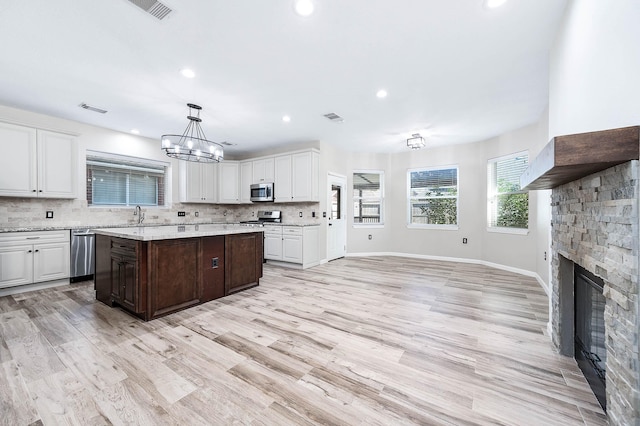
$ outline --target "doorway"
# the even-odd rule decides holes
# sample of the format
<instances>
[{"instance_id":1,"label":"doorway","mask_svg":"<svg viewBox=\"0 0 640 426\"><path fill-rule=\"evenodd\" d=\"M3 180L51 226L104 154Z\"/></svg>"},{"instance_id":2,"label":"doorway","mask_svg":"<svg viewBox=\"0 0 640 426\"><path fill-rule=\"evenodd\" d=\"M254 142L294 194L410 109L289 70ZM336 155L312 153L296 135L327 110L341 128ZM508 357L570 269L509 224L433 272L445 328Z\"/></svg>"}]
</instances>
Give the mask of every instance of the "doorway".
<instances>
[{"instance_id":1,"label":"doorway","mask_svg":"<svg viewBox=\"0 0 640 426\"><path fill-rule=\"evenodd\" d=\"M346 254L346 195L346 177L340 175L328 173L328 204L329 208L327 224L327 260L329 261L344 257Z\"/></svg>"}]
</instances>

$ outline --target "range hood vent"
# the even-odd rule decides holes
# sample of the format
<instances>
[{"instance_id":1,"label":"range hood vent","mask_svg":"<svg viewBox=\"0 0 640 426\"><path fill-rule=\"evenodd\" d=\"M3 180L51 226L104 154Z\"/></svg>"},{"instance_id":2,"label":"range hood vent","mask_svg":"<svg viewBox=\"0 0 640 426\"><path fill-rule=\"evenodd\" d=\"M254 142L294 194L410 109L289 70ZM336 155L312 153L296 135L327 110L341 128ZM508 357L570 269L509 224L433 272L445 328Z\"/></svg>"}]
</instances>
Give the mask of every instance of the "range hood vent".
<instances>
[{"instance_id":1,"label":"range hood vent","mask_svg":"<svg viewBox=\"0 0 640 426\"><path fill-rule=\"evenodd\" d=\"M131 3L137 6L143 10L159 20L162 20L172 12L172 9L160 2L155 0L127 0Z\"/></svg>"},{"instance_id":2,"label":"range hood vent","mask_svg":"<svg viewBox=\"0 0 640 426\"><path fill-rule=\"evenodd\" d=\"M531 190L550 189L631 160L636 160L640 158L640 126L633 126L608 130L554 137L543 149L520 177L520 182L522 190Z\"/></svg>"}]
</instances>

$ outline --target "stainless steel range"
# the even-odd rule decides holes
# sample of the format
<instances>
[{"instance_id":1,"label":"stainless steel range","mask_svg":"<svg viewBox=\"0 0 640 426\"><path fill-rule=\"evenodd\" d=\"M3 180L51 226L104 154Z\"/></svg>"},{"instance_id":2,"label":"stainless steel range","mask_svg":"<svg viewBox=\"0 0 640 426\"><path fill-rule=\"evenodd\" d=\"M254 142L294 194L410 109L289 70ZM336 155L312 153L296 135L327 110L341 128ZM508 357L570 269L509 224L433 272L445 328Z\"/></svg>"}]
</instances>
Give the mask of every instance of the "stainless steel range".
<instances>
[{"instance_id":1,"label":"stainless steel range","mask_svg":"<svg viewBox=\"0 0 640 426\"><path fill-rule=\"evenodd\" d=\"M281 211L277 210L271 211L258 211L257 220L241 221L240 223L241 225L250 226L262 226L266 223L281 223Z\"/></svg>"}]
</instances>

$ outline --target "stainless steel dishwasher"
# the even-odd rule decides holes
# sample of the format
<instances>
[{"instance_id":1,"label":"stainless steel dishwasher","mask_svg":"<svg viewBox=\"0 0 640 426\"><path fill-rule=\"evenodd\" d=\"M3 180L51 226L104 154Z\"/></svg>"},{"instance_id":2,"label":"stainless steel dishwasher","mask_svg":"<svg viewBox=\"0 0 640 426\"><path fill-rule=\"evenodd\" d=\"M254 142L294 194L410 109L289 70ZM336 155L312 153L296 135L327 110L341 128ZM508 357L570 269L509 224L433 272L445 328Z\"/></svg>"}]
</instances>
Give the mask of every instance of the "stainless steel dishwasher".
<instances>
[{"instance_id":1,"label":"stainless steel dishwasher","mask_svg":"<svg viewBox=\"0 0 640 426\"><path fill-rule=\"evenodd\" d=\"M89 229L76 229L71 232L70 274L70 282L78 282L93 279L95 268L95 233Z\"/></svg>"}]
</instances>

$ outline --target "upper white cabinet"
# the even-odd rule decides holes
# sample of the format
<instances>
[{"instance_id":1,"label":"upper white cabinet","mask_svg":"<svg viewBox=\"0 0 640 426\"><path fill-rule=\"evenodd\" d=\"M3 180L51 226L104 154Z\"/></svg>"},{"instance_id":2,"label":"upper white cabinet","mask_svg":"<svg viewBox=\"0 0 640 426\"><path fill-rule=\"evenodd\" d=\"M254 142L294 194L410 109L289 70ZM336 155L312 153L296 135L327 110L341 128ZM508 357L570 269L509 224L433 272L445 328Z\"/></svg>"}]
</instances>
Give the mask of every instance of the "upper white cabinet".
<instances>
[{"instance_id":1,"label":"upper white cabinet","mask_svg":"<svg viewBox=\"0 0 640 426\"><path fill-rule=\"evenodd\" d=\"M269 157L267 158L259 159L252 161L252 183L257 183L274 182L274 157Z\"/></svg>"},{"instance_id":2,"label":"upper white cabinet","mask_svg":"<svg viewBox=\"0 0 640 426\"><path fill-rule=\"evenodd\" d=\"M180 183L180 201L184 203L217 203L217 163L197 163L195 162L179 161Z\"/></svg>"},{"instance_id":3,"label":"upper white cabinet","mask_svg":"<svg viewBox=\"0 0 640 426\"><path fill-rule=\"evenodd\" d=\"M239 191L239 163L235 161L224 161L219 164L219 184L218 189L219 193L218 202L222 204L236 204L240 202Z\"/></svg>"},{"instance_id":4,"label":"upper white cabinet","mask_svg":"<svg viewBox=\"0 0 640 426\"><path fill-rule=\"evenodd\" d=\"M76 198L77 149L74 137L69 135L5 123L0 123L0 151L12 154L0 156L0 196L57 198Z\"/></svg>"},{"instance_id":5,"label":"upper white cabinet","mask_svg":"<svg viewBox=\"0 0 640 426\"><path fill-rule=\"evenodd\" d=\"M319 201L319 153L314 150L292 154L292 201L296 202L305 201Z\"/></svg>"},{"instance_id":6,"label":"upper white cabinet","mask_svg":"<svg viewBox=\"0 0 640 426\"><path fill-rule=\"evenodd\" d=\"M240 194L240 203L251 203L251 199L250 186L253 182L253 161L245 161L240 163L240 184L239 188Z\"/></svg>"},{"instance_id":7,"label":"upper white cabinet","mask_svg":"<svg viewBox=\"0 0 640 426\"><path fill-rule=\"evenodd\" d=\"M275 157L275 177L274 182L275 202L288 202L319 201L319 152L316 150L309 150Z\"/></svg>"},{"instance_id":8,"label":"upper white cabinet","mask_svg":"<svg viewBox=\"0 0 640 426\"><path fill-rule=\"evenodd\" d=\"M291 155L288 154L275 157L274 162L274 202L292 202L292 182Z\"/></svg>"}]
</instances>

